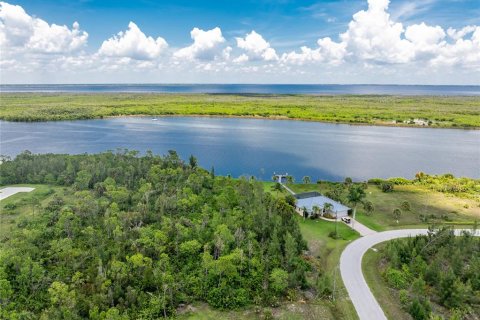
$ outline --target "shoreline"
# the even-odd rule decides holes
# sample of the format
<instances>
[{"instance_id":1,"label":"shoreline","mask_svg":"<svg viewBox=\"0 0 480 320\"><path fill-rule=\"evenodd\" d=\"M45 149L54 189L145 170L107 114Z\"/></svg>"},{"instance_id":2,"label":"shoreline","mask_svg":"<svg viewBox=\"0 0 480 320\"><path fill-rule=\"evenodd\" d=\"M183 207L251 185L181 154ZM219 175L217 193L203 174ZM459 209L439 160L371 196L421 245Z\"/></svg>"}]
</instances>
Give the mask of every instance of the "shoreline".
<instances>
[{"instance_id":1,"label":"shoreline","mask_svg":"<svg viewBox=\"0 0 480 320\"><path fill-rule=\"evenodd\" d=\"M197 118L216 118L221 119L221 118L244 119L263 120L282 121L299 121L320 123L327 124L332 124L356 126L372 126L377 127L408 128L435 129L466 130L470 130L475 131L480 130L480 127L470 126L472 127L452 126L449 127L445 126L425 126L414 124L374 123L353 122L337 120L333 121L319 120L308 118L291 118L283 116L271 116L267 117L261 116L252 116L250 115L246 116L238 115L220 114L216 115L208 114L127 114L123 115L108 115L88 118L66 119L35 120L31 121L17 120L8 120L0 117L0 121L15 123L37 123L50 122L73 121L98 120L119 118L142 117L174 118L186 117Z\"/></svg>"},{"instance_id":2,"label":"shoreline","mask_svg":"<svg viewBox=\"0 0 480 320\"><path fill-rule=\"evenodd\" d=\"M274 94L217 94L121 93L117 94L107 93L0 93L0 120L15 122L35 122L84 120L117 117L143 116L160 117L204 117L307 121L312 122L366 126L476 130L480 130L480 97L412 96L377 95L296 95Z\"/></svg>"}]
</instances>

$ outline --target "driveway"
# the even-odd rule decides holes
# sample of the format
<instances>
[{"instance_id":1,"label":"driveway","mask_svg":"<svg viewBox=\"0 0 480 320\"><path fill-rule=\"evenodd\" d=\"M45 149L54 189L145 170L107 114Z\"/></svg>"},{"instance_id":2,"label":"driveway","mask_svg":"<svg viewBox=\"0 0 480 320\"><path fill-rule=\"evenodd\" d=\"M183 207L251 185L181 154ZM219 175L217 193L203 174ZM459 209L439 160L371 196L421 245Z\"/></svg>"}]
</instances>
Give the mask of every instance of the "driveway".
<instances>
[{"instance_id":1,"label":"driveway","mask_svg":"<svg viewBox=\"0 0 480 320\"><path fill-rule=\"evenodd\" d=\"M377 232L367 227L361 223L356 220L351 219L351 220L350 224L346 224L356 231L362 236L365 236L377 233Z\"/></svg>"},{"instance_id":2,"label":"driveway","mask_svg":"<svg viewBox=\"0 0 480 320\"><path fill-rule=\"evenodd\" d=\"M30 192L34 190L36 188L26 187L5 187L7 188L0 189L0 201L5 199L17 193L22 192Z\"/></svg>"},{"instance_id":3,"label":"driveway","mask_svg":"<svg viewBox=\"0 0 480 320\"><path fill-rule=\"evenodd\" d=\"M427 234L428 229L405 229L403 230L394 230L370 234L356 240L347 246L342 253L340 260L340 270L343 281L356 310L360 320L382 320L387 319L383 311L370 290L364 278L362 271L362 257L368 249L377 244L389 240ZM455 232L458 236L464 230L456 230ZM480 236L480 232L478 230L475 236Z\"/></svg>"}]
</instances>

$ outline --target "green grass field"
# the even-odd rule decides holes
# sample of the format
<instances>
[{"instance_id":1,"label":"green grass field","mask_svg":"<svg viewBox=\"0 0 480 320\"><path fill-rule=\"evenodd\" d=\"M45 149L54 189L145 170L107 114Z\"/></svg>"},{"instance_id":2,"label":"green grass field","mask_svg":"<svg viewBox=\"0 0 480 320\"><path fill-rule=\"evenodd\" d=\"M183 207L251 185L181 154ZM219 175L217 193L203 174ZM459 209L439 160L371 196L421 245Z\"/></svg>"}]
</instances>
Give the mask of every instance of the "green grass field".
<instances>
[{"instance_id":1,"label":"green grass field","mask_svg":"<svg viewBox=\"0 0 480 320\"><path fill-rule=\"evenodd\" d=\"M116 116L139 115L182 115L227 116L284 119L298 119L328 122L377 125L416 126L407 122L412 119L423 119L431 122L432 127L480 128L480 97L385 96L347 95L323 96L301 95L252 95L172 94L140 94L120 93L110 94L6 93L1 93L0 98L0 119L12 121L36 121L89 119Z\"/></svg>"}]
</instances>

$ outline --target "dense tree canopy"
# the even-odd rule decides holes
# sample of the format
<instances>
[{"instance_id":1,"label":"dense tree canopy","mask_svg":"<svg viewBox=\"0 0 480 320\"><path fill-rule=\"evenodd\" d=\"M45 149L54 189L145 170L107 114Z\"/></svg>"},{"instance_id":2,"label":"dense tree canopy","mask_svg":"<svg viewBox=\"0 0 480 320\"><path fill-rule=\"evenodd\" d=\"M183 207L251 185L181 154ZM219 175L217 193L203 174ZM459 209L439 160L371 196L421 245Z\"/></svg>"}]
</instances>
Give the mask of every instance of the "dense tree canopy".
<instances>
[{"instance_id":1,"label":"dense tree canopy","mask_svg":"<svg viewBox=\"0 0 480 320\"><path fill-rule=\"evenodd\" d=\"M155 319L173 315L179 304L203 300L215 308L230 309L251 304L270 304L281 298L287 290L304 287L307 264L301 256L305 246L291 205L264 192L262 186L251 180L218 177L199 167L194 156L185 164L173 150L163 157L147 153L144 157L127 150L93 155L36 155L26 152L1 164L0 184L35 183L65 186L65 197L56 196L38 209L38 214L19 223L19 227L0 245L0 318L13 319L39 318L44 319Z\"/></svg>"},{"instance_id":2,"label":"dense tree canopy","mask_svg":"<svg viewBox=\"0 0 480 320\"><path fill-rule=\"evenodd\" d=\"M382 252L384 258L383 265L385 278L389 286L398 290L401 303L414 319L442 319L442 315L449 319L477 319L476 315L480 314L480 240L466 231L461 237L456 237L451 229L443 229L436 232L432 232L428 235L389 242Z\"/></svg>"}]
</instances>

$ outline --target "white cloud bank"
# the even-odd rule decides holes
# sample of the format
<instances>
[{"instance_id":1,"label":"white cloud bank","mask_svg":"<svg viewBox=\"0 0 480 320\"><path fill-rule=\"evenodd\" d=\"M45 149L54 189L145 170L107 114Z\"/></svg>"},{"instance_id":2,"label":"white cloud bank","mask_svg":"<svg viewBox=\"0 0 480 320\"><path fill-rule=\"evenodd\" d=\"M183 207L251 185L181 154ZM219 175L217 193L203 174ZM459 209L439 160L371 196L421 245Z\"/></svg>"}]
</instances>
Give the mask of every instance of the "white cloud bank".
<instances>
[{"instance_id":1,"label":"white cloud bank","mask_svg":"<svg viewBox=\"0 0 480 320\"><path fill-rule=\"evenodd\" d=\"M111 74L112 81L130 81L136 71L143 80L167 82L181 81L198 82L204 80L213 81L212 74L218 75L219 80L257 82L261 79L268 82L275 82L279 79L286 79L290 82L375 82L379 73L390 82L410 82L414 75L432 82L432 73L438 72L450 83L462 77L470 83L480 82L480 26L471 25L456 29L422 23L405 25L393 18L388 10L389 0L368 0L368 8L355 13L343 32L336 36L318 39L315 47L304 46L294 51L278 53L262 35L253 30L244 36L228 40L224 38L220 26L207 31L196 27L190 32L192 43L184 48L170 48L165 39L146 35L134 22L130 22L127 29L107 39L92 53L85 52L88 34L82 30L77 22L72 22L72 27L53 24L27 14L21 6L0 2L0 66L3 74L1 82L40 81L48 74L63 75L64 79L78 79L77 75L89 73L87 79L101 79L106 74ZM232 42L236 42L236 47L229 46ZM120 74L126 78L120 78L114 74Z\"/></svg>"},{"instance_id":2,"label":"white cloud bank","mask_svg":"<svg viewBox=\"0 0 480 320\"><path fill-rule=\"evenodd\" d=\"M250 60L277 61L278 57L275 49L271 48L269 43L259 34L253 30L243 38L237 37L236 39L238 48L243 49L246 53L237 58L237 62L244 62Z\"/></svg>"},{"instance_id":3,"label":"white cloud bank","mask_svg":"<svg viewBox=\"0 0 480 320\"><path fill-rule=\"evenodd\" d=\"M222 45L225 41L220 28L218 27L207 31L197 28L193 29L190 34L194 44L179 50L174 53L174 58L181 60L193 61L197 60L202 61L210 61L217 60L222 57L228 57L230 51L229 47L222 49Z\"/></svg>"},{"instance_id":4,"label":"white cloud bank","mask_svg":"<svg viewBox=\"0 0 480 320\"><path fill-rule=\"evenodd\" d=\"M49 24L41 19L32 17L26 13L22 7L17 5L12 5L5 2L0 2L0 45L4 53L19 52L46 53L64 53L73 52L80 49L86 45L88 37L86 32L80 30L78 22L74 22L71 29L64 25Z\"/></svg>"},{"instance_id":5,"label":"white cloud bank","mask_svg":"<svg viewBox=\"0 0 480 320\"><path fill-rule=\"evenodd\" d=\"M306 47L302 47L300 52L292 52L282 55L282 61L286 63L301 64L316 62L338 65L344 62L363 63L367 65L426 63L431 66L457 66L480 69L480 26L468 26L460 30L450 29L445 32L441 26L430 26L423 22L404 27L402 23L393 21L388 12L389 0L368 0L368 9L357 12L348 25L348 29L339 35L340 42L335 42L327 37L318 40L318 47L313 49Z\"/></svg>"},{"instance_id":6,"label":"white cloud bank","mask_svg":"<svg viewBox=\"0 0 480 320\"><path fill-rule=\"evenodd\" d=\"M159 37L155 39L149 36L147 37L138 27L134 22L130 22L128 26L128 30L124 32L120 32L115 36L103 42L99 50L99 54L110 57L126 57L138 60L151 60L159 57L168 46L167 42L163 38Z\"/></svg>"}]
</instances>

